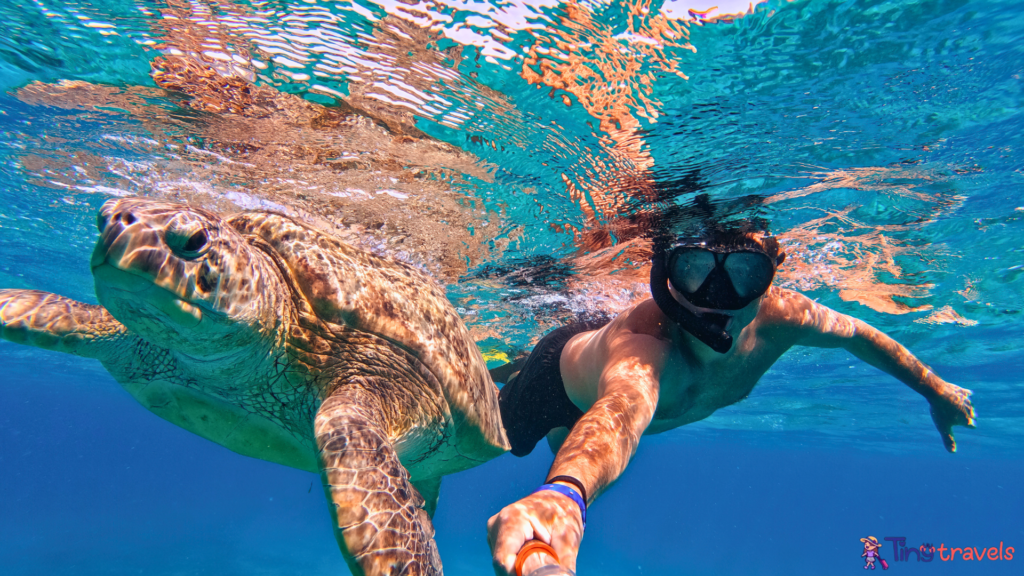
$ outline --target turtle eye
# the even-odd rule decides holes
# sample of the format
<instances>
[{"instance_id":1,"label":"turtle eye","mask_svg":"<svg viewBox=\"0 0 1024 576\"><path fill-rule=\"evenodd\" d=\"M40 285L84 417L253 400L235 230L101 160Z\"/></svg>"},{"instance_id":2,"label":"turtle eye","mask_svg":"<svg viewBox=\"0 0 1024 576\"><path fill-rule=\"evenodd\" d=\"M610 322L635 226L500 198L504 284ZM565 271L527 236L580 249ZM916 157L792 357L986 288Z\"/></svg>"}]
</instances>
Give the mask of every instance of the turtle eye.
<instances>
[{"instance_id":1,"label":"turtle eye","mask_svg":"<svg viewBox=\"0 0 1024 576\"><path fill-rule=\"evenodd\" d=\"M207 233L203 230L199 230L190 236L185 243L182 248L186 252L198 252L206 246L208 242Z\"/></svg>"},{"instance_id":2,"label":"turtle eye","mask_svg":"<svg viewBox=\"0 0 1024 576\"><path fill-rule=\"evenodd\" d=\"M208 232L204 229L200 229L186 236L190 232L169 230L166 237L167 244L174 254L186 260L194 260L202 256L211 246Z\"/></svg>"}]
</instances>

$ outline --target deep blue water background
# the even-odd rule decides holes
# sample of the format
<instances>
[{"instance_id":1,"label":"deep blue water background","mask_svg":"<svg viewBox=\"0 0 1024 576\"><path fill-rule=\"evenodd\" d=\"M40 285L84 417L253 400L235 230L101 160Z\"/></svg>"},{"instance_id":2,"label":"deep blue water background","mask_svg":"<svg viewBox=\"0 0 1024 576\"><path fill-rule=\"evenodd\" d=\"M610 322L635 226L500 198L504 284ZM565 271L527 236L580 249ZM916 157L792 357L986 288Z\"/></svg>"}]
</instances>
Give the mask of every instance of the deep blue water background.
<instances>
[{"instance_id":1,"label":"deep blue water background","mask_svg":"<svg viewBox=\"0 0 1024 576\"><path fill-rule=\"evenodd\" d=\"M82 380L73 365L41 368L25 364L6 367L7 385L0 389L4 497L0 504L0 562L6 574L195 574L200 575L335 574L347 571L333 540L317 476L239 456L151 416L109 378ZM579 562L579 574L840 574L860 571L860 537L906 536L908 545L945 543L948 547L1014 545L1022 551L1024 498L1019 487L1024 468L1019 452L978 456L968 434L961 434L960 454L946 456L936 440L895 454L842 449L787 433L721 433L691 429L646 439L629 469L616 486L592 506ZM484 525L489 515L533 488L551 461L543 445L524 460L505 455L485 465L445 479L435 525L447 575L490 574ZM1019 574L1020 557L1005 562L894 562L889 543L880 551L896 574ZM872 430L856 429L850 433L871 437Z\"/></svg>"},{"instance_id":2,"label":"deep blue water background","mask_svg":"<svg viewBox=\"0 0 1024 576\"><path fill-rule=\"evenodd\" d=\"M697 169L715 201L758 194L796 263L809 272L786 277L787 285L886 330L946 379L975 391L978 429L957 429L958 454L945 454L920 397L842 351L794 350L770 371L748 399L700 423L646 439L619 484L592 505L579 563L580 575L861 574L861 537L906 536L908 545L1015 546L1020 556L1011 561L895 562L888 542L881 552L894 574L1021 574L1024 560L1024 332L1020 322L1024 287L1024 9L1014 2L773 2L740 22L690 29L697 52L669 51L691 78L659 77L652 95L663 102L661 122L640 125L660 184ZM158 419L132 400L97 363L0 342L0 575L346 574L316 476L237 455ZM42 3L17 0L0 7L0 267L0 287L40 289L94 303L88 257L95 238L94 211L115 192L174 198L185 186L208 186L189 198L214 202L240 190L281 203L291 167L260 167L244 177L211 172L208 151L231 155L206 131L217 115L178 108L179 96L151 96L153 113L28 100L17 94L28 83L77 80L115 89L151 87L148 39L159 2ZM558 225L588 226L583 209L565 193L562 173L584 182L591 162L604 159L584 112L522 81L516 67L474 58L476 47L465 47L457 85L438 92L457 103L494 91L502 96L500 111L485 107L458 130L423 115L416 126L477 156L494 179L458 184L502 228L492 238L520 238L476 265L569 262L576 254L575 237ZM530 492L542 479L552 457L542 444L525 460L507 456L444 480L435 526L447 575L490 574L484 523L502 506ZM478 283L472 275L447 287L471 326L500 334L485 344L509 351L529 346L544 330L607 296L564 279L522 286L497 276ZM883 293L881 308L839 296L841 290L866 287L851 271L869 266L875 256L897 265L869 270L867 287ZM369 22L333 4L347 31L373 29ZM966 324L928 323L931 313L949 305ZM615 27L624 18L614 3L589 3ZM104 37L81 22L114 22L121 35ZM307 95L308 83L274 79L276 89ZM307 7L273 1L270 19ZM685 193L652 207L627 203L627 212L693 200ZM344 93L350 79L338 77L329 85Z\"/></svg>"}]
</instances>

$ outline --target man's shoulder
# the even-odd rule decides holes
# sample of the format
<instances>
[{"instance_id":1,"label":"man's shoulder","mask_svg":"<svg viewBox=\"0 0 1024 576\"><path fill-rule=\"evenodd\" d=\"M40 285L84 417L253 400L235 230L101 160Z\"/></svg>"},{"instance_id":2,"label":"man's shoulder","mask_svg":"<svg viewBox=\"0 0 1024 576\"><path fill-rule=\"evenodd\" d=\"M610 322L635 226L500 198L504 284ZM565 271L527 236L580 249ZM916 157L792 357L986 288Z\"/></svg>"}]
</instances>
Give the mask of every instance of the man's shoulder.
<instances>
[{"instance_id":1,"label":"man's shoulder","mask_svg":"<svg viewBox=\"0 0 1024 576\"><path fill-rule=\"evenodd\" d=\"M608 332L617 336L624 336L632 334L650 336L660 339L671 339L669 328L671 322L652 299L648 298L620 313L608 327Z\"/></svg>"},{"instance_id":2,"label":"man's shoulder","mask_svg":"<svg viewBox=\"0 0 1024 576\"><path fill-rule=\"evenodd\" d=\"M780 329L793 328L798 328L813 320L819 308L825 308L799 292L772 286L764 297L757 318L758 324L763 328L776 328Z\"/></svg>"},{"instance_id":3,"label":"man's shoulder","mask_svg":"<svg viewBox=\"0 0 1024 576\"><path fill-rule=\"evenodd\" d=\"M852 319L806 296L795 291L773 287L763 303L758 315L758 319L763 326L774 328L793 329L798 332L810 334L834 330L837 325L846 323Z\"/></svg>"},{"instance_id":4,"label":"man's shoulder","mask_svg":"<svg viewBox=\"0 0 1024 576\"><path fill-rule=\"evenodd\" d=\"M665 362L671 343L671 338L664 336L663 329L657 326L651 312L645 301L620 312L610 323L599 329L578 334L567 343L560 358L560 367L566 389L577 406L592 405L601 392L600 386L606 373L622 369L633 370L645 365L657 373ZM626 381L619 380L619 385L640 385L647 380L641 378L631 378ZM656 375L651 381L655 386L658 379Z\"/></svg>"},{"instance_id":5,"label":"man's shoulder","mask_svg":"<svg viewBox=\"0 0 1024 576\"><path fill-rule=\"evenodd\" d=\"M761 311L770 316L777 316L781 319L791 315L809 310L816 305L814 301L798 292L788 289L772 286L766 294L762 302Z\"/></svg>"}]
</instances>

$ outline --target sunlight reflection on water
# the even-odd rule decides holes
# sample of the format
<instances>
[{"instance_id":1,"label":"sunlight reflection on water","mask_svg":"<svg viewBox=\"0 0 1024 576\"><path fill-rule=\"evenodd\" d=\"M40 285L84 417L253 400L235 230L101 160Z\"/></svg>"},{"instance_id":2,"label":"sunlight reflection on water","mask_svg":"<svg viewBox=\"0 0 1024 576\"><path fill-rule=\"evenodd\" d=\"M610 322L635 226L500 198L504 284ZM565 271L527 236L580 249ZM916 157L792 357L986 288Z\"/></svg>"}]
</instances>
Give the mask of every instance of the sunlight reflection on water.
<instances>
[{"instance_id":1,"label":"sunlight reflection on water","mask_svg":"<svg viewBox=\"0 0 1024 576\"><path fill-rule=\"evenodd\" d=\"M2 8L12 35L1 64L12 97L3 101L5 175L13 199L0 221L12 252L36 245L42 237L31 222L67 219L76 260L92 241L91 214L106 197L138 194L195 203L221 211L272 209L303 217L356 245L420 264L445 284L476 339L495 358L527 348L547 329L582 316L617 312L647 296L651 235L664 227L699 229L707 205L717 218L765 217L790 254L778 282L918 342L917 349L958 365L1004 362L1024 341L1006 325L1020 311L1019 203L1001 192L1022 184L1020 151L1009 143L1018 132L1020 10L998 1L965 9L957 2L862 2L839 11L824 1L721 5L712 12L685 2L319 2L172 1L94 4L24 2ZM7 284L30 282L5 272Z\"/></svg>"}]
</instances>

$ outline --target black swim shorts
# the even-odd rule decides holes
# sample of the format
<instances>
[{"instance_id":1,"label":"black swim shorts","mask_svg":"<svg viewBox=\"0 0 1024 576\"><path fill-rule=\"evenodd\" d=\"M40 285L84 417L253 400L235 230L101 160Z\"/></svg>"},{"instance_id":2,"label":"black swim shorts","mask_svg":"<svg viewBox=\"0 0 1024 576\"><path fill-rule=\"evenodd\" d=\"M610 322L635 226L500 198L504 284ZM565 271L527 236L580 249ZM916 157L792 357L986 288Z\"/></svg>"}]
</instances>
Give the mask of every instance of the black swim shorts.
<instances>
[{"instance_id":1,"label":"black swim shorts","mask_svg":"<svg viewBox=\"0 0 1024 576\"><path fill-rule=\"evenodd\" d=\"M571 428L584 413L573 404L566 394L560 372L560 356L564 347L571 338L579 333L599 329L608 323L610 318L576 323L556 329L544 336L530 354L519 373L499 391L499 403L502 419L513 455L521 457L530 453L540 439L544 438L551 430L560 427Z\"/></svg>"}]
</instances>

